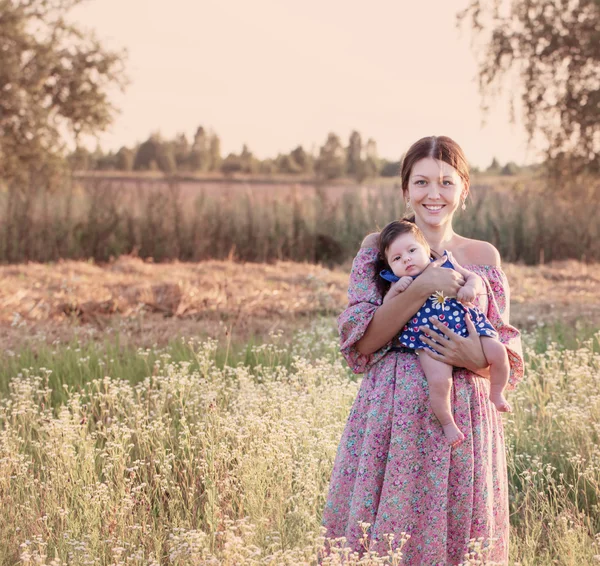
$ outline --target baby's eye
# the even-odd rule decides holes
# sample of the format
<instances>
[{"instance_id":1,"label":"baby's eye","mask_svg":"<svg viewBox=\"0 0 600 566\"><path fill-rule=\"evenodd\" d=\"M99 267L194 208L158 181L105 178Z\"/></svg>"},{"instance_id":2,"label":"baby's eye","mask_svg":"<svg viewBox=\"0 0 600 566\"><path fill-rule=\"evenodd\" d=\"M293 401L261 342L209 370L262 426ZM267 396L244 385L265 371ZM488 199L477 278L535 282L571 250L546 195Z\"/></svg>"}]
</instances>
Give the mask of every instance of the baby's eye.
<instances>
[{"instance_id":1,"label":"baby's eye","mask_svg":"<svg viewBox=\"0 0 600 566\"><path fill-rule=\"evenodd\" d=\"M410 251L411 253L416 251L416 248L411 248Z\"/></svg>"}]
</instances>

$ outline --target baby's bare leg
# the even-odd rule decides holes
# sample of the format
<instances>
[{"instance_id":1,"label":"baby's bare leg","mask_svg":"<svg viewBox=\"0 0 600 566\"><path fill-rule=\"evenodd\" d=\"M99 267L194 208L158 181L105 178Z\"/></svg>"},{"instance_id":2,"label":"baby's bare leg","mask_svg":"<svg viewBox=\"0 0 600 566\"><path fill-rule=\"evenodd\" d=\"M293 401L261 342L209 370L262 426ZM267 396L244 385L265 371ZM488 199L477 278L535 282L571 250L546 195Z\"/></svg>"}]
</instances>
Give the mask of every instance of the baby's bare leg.
<instances>
[{"instance_id":1,"label":"baby's bare leg","mask_svg":"<svg viewBox=\"0 0 600 566\"><path fill-rule=\"evenodd\" d=\"M432 410L442 426L445 435L452 446L460 444L464 439L464 435L457 426L452 415L451 406L450 394L452 382L452 366L442 362L435 360L429 355L427 350L423 349L419 351L419 358L429 386L429 394Z\"/></svg>"},{"instance_id":2,"label":"baby's bare leg","mask_svg":"<svg viewBox=\"0 0 600 566\"><path fill-rule=\"evenodd\" d=\"M504 412L511 412L512 408L503 395L504 390L508 382L510 367L506 348L495 338L481 336L481 341L482 347L487 360L490 365L490 399L499 411Z\"/></svg>"}]
</instances>

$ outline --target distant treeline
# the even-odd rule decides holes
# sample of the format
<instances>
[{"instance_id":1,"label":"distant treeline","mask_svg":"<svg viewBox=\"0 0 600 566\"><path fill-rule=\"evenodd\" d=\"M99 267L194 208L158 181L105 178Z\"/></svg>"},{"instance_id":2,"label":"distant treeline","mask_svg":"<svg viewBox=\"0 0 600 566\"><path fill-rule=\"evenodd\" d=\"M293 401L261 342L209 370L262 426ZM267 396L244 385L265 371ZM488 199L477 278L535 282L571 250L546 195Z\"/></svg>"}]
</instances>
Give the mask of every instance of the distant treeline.
<instances>
[{"instance_id":1,"label":"distant treeline","mask_svg":"<svg viewBox=\"0 0 600 566\"><path fill-rule=\"evenodd\" d=\"M353 130L345 146L338 135L329 133L325 142L317 151L311 152L299 145L286 154L280 154L273 158L259 160L245 144L239 154L231 153L223 158L221 154L221 141L217 134L199 126L191 143L185 134L181 133L171 140L165 139L158 133L153 134L145 141L132 148L122 147L116 152L105 153L98 147L93 153L79 147L69 158L73 169L81 171L99 170L104 171L161 171L167 174L180 173L193 173L197 174L218 172L225 175L242 174L271 175L277 174L298 175L325 180L347 177L361 181L378 177L392 177L398 175L401 161L392 161L378 157L377 143L371 137L364 143L360 133ZM511 162L503 166L494 158L487 171L494 174L513 175L519 173L520 167Z\"/></svg>"},{"instance_id":2,"label":"distant treeline","mask_svg":"<svg viewBox=\"0 0 600 566\"><path fill-rule=\"evenodd\" d=\"M0 191L0 263L13 263L29 261L47 262L62 259L91 259L104 262L123 254L132 254L158 261L195 261L232 258L240 261L269 262L280 260L319 262L330 266L346 262L354 256L364 236L403 214L402 202L397 185L337 188L291 184L269 189L255 185L238 186L235 192L205 190L200 186L191 191L174 182L149 187L140 182L118 183L101 177L53 194L42 190L25 195ZM457 231L466 236L489 241L499 249L504 261L532 264L569 258L587 261L600 261L600 222L600 194L591 195L584 206L570 198L553 198L551 207L539 190L516 183L512 190L497 190L491 187L474 186L466 210L457 212Z\"/></svg>"}]
</instances>

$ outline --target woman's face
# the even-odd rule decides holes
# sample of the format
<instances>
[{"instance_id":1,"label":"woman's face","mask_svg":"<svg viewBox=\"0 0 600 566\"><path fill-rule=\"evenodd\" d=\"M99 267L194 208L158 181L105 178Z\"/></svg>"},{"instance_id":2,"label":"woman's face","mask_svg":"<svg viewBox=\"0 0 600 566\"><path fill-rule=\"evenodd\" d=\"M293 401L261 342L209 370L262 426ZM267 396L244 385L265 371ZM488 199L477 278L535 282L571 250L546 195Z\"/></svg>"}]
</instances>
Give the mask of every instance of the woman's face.
<instances>
[{"instance_id":1,"label":"woman's face","mask_svg":"<svg viewBox=\"0 0 600 566\"><path fill-rule=\"evenodd\" d=\"M417 161L414 165L409 178L408 189L408 196L418 224L434 226L439 226L451 221L454 213L460 202L462 194L467 191L461 178L455 168L443 161L428 157Z\"/></svg>"}]
</instances>

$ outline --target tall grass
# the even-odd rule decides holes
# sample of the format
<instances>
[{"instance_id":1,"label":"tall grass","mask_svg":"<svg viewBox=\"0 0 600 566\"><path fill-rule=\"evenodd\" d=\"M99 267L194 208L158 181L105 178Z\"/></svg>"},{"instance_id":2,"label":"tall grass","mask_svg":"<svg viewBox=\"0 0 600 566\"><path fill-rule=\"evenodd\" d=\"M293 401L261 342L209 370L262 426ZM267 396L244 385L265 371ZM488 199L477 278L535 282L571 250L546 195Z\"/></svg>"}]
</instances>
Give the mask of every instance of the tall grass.
<instances>
[{"instance_id":1,"label":"tall grass","mask_svg":"<svg viewBox=\"0 0 600 566\"><path fill-rule=\"evenodd\" d=\"M135 254L158 261L174 260L193 261L234 257L243 261L266 262L286 259L335 265L352 258L363 237L403 213L400 189L392 186L350 187L255 187L247 185L225 195L203 190L202 185L184 188L175 181L149 185L134 181L119 182L108 179L93 179L81 185L67 184L63 191L49 193L42 188L19 194L14 191L0 193L0 262L55 261L61 258L106 260L124 254ZM520 181L510 190L498 190L488 186L474 186L467 210L458 214L457 229L463 235L493 242L506 261L533 263L569 258L590 261L600 260L600 247L593 244L600 238L600 193L576 201L539 192L539 181Z\"/></svg>"},{"instance_id":2,"label":"tall grass","mask_svg":"<svg viewBox=\"0 0 600 566\"><path fill-rule=\"evenodd\" d=\"M121 365L121 379L91 372L91 352L102 358L103 345L78 352L91 375L84 383L77 374L63 376L65 396L53 399L50 385L53 372L72 365L73 349L59 345L45 370L33 367L11 381L8 393L0 404L0 564L160 564L287 565L313 564L325 540L318 528L337 445L360 382L350 376L340 357L330 321L298 334L290 341L279 335L263 345L222 350L214 341L187 341L158 352L143 350L128 353L132 360ZM552 342L536 352L537 337L527 337L527 378L511 399L516 412L506 421L511 509L511 565L592 565L600 554L600 520L598 496L600 488L600 396L598 392L600 361L598 334L572 351ZM342 540L331 563L359 564L342 548ZM386 562L373 556L360 564L401 564L401 548ZM485 564L476 541L467 564ZM134 368L146 366L144 376Z\"/></svg>"}]
</instances>

